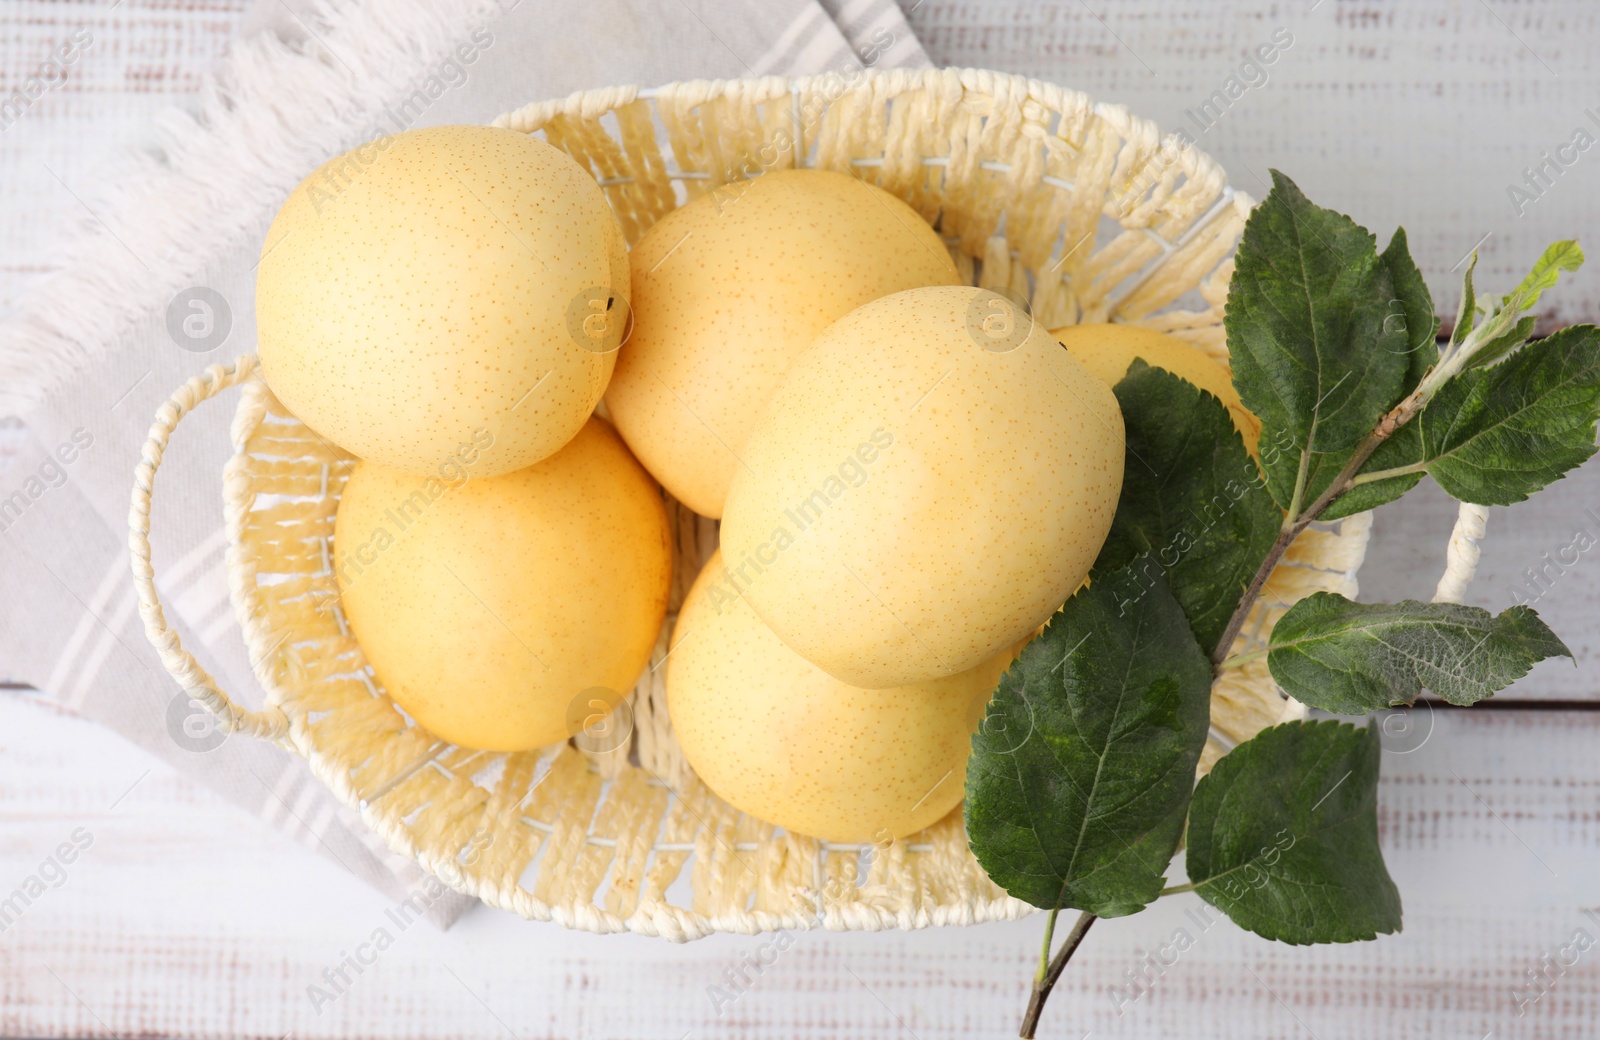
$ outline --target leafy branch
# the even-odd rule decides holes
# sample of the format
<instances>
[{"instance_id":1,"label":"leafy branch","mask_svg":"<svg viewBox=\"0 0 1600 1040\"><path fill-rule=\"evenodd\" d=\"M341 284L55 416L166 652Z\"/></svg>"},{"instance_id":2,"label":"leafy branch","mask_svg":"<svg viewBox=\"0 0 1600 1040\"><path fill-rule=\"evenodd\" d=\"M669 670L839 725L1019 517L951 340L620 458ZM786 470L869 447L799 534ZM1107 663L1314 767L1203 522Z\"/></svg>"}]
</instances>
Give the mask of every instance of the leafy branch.
<instances>
[{"instance_id":1,"label":"leafy branch","mask_svg":"<svg viewBox=\"0 0 1600 1040\"><path fill-rule=\"evenodd\" d=\"M1472 279L1476 263L1475 251L1464 278L1462 311L1444 351L1404 336L1418 318L1430 341L1435 328L1431 300L1407 252L1403 229L1380 257L1369 243L1364 251L1352 243L1350 219L1311 204L1288 179L1274 170L1274 189L1250 223L1263 222L1255 237L1248 225L1226 319L1230 343L1269 344L1271 348L1235 353L1236 382L1244 402L1277 420L1263 422L1263 457L1271 487L1272 455L1291 454L1297 476L1280 532L1227 623L1211 658L1218 667L1225 661L1265 584L1296 538L1355 488L1373 484L1354 512L1400 496L1446 456L1421 457L1421 440L1408 441L1405 462L1365 474L1366 464L1466 370L1490 365L1525 344L1534 331L1534 318L1525 315L1563 271L1575 271L1584 260L1576 241L1552 244L1519 286L1485 311L1477 309ZM1316 386L1336 376L1335 388L1360 367L1369 383L1382 378L1404 394L1344 453L1319 431L1330 390L1306 408L1303 395L1278 394L1281 369L1269 366L1286 348L1275 336L1286 332L1310 339ZM1293 228L1305 277L1298 280L1303 311L1283 311L1280 281L1262 276L1271 241L1249 242L1281 231L1284 220ZM1594 452L1594 396L1600 388L1600 352L1596 352L1594 328L1567 330L1572 338L1587 340L1580 370L1569 375L1588 397L1586 435L1553 479ZM1342 297L1316 298L1319 281L1310 272L1345 265L1359 269L1367 276ZM1301 506L1309 475L1326 469L1330 457L1342 463L1308 505ZM1401 366L1393 355L1395 333L1411 363ZM1534 361L1571 355L1549 346ZM1301 444L1298 453L1272 452L1272 445ZM1370 344L1358 339L1376 322L1380 330ZM1412 386L1405 387L1421 360L1427 362ZM1349 409L1331 416L1348 427ZM1462 402L1456 401L1450 418L1458 420ZM1495 381L1478 377L1473 384Z\"/></svg>"},{"instance_id":2,"label":"leafy branch","mask_svg":"<svg viewBox=\"0 0 1600 1040\"><path fill-rule=\"evenodd\" d=\"M1461 501L1501 505L1523 500L1593 455L1600 404L1600 331L1582 325L1530 344L1539 297L1584 260L1576 242L1556 242L1512 292L1480 304L1469 263L1453 332L1441 348L1432 301L1400 230L1380 254L1373 236L1346 216L1315 206L1276 170L1273 189L1248 220L1238 252L1225 321L1237 392L1262 424L1259 460L1250 458L1221 401L1167 372L1136 361L1115 388L1127 435L1128 477L1089 583L1071 598L1003 677L973 742L964 809L971 848L992 881L1050 914L1021 1036L1032 1037L1049 994L1095 919L1136 913L1160 896L1191 892L1265 938L1294 943L1358 941L1400 930L1400 897L1381 860L1376 823L1378 731L1338 722L1293 722L1266 728L1222 757L1197 786L1191 782L1208 734L1211 684L1219 674L1264 658L1281 689L1312 707L1353 715L1412 702L1425 686L1453 703L1472 704L1525 675L1537 661L1571 653L1530 607L1515 606L1501 613L1446 603L1359 604L1333 593L1314 593L1291 606L1257 648L1231 653L1270 578L1299 535L1315 522L1348 516L1398 498L1428 475ZM1057 914L1067 907L1082 912L1058 951L1051 955ZM1185 840L1188 882L1168 886L1164 875Z\"/></svg>"}]
</instances>

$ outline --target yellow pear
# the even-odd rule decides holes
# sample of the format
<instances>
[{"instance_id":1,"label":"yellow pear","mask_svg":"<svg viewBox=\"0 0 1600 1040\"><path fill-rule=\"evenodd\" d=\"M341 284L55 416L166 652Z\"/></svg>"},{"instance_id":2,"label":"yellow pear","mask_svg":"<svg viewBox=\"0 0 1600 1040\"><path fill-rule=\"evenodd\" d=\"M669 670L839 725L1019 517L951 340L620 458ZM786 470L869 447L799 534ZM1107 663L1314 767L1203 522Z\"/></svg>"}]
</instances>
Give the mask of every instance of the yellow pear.
<instances>
[{"instance_id":1,"label":"yellow pear","mask_svg":"<svg viewBox=\"0 0 1600 1040\"><path fill-rule=\"evenodd\" d=\"M1163 369L1190 382L1218 398L1226 407L1249 452L1256 456L1261 432L1261 422L1243 406L1226 367L1197 348L1177 337L1136 326L1098 323L1062 327L1049 333L1066 346L1076 359L1100 380L1112 387L1121 380L1134 360L1141 359L1151 366Z\"/></svg>"},{"instance_id":2,"label":"yellow pear","mask_svg":"<svg viewBox=\"0 0 1600 1040\"><path fill-rule=\"evenodd\" d=\"M698 776L723 799L748 814L800 834L840 842L880 842L914 833L942 819L962 800L972 732L1014 653L1008 650L963 673L892 689L858 690L831 677L790 650L738 595L727 592L720 555L711 557L683 604L667 664L668 711L678 742Z\"/></svg>"},{"instance_id":3,"label":"yellow pear","mask_svg":"<svg viewBox=\"0 0 1600 1040\"><path fill-rule=\"evenodd\" d=\"M536 465L491 478L474 475L483 460L470 444L458 446L450 478L422 477L369 461L359 463L343 491L335 525L334 560L345 617L382 685L399 705L438 737L464 746L504 752L536 748L574 736L573 711L581 727L596 701L613 708L638 679L658 638L666 607L671 563L669 532L661 493L606 421L593 417L565 447Z\"/></svg>"},{"instance_id":4,"label":"yellow pear","mask_svg":"<svg viewBox=\"0 0 1600 1040\"><path fill-rule=\"evenodd\" d=\"M268 231L259 263L256 294L258 349L266 380L283 403L312 429L358 457L417 474L433 472L462 443L487 435L478 470L487 477L523 468L552 455L581 429L605 390L624 331L629 286L622 230L596 182L566 152L521 133L488 126L439 126L379 138L329 162L294 189Z\"/></svg>"},{"instance_id":5,"label":"yellow pear","mask_svg":"<svg viewBox=\"0 0 1600 1040\"><path fill-rule=\"evenodd\" d=\"M721 533L727 573L763 620L795 651L842 682L871 690L903 685L971 669L1024 637L1049 618L1085 577L1109 529L1120 492L1125 448L1121 414L1114 395L1026 314L1000 294L968 287L931 287L900 292L862 306L825 330L794 364L748 439L729 496Z\"/></svg>"},{"instance_id":6,"label":"yellow pear","mask_svg":"<svg viewBox=\"0 0 1600 1040\"><path fill-rule=\"evenodd\" d=\"M897 290L958 281L949 253L934 230L901 199L854 177L823 170L774 171L700 196L653 225L631 253L635 326L622 351L605 401L628 445L670 494L702 516L720 517L742 446L762 408L791 363L823 328L859 305Z\"/></svg>"}]
</instances>

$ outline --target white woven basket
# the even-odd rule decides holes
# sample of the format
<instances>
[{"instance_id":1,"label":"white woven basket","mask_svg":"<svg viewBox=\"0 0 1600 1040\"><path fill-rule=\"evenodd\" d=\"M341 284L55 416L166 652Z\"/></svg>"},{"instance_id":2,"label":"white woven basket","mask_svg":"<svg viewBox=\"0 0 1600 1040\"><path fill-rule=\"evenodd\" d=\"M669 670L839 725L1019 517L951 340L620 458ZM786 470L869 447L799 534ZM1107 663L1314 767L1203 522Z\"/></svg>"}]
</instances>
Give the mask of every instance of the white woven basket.
<instances>
[{"instance_id":1,"label":"white woven basket","mask_svg":"<svg viewBox=\"0 0 1600 1040\"><path fill-rule=\"evenodd\" d=\"M336 507L354 460L291 417L256 375L255 358L247 356L190 380L159 410L136 474L130 518L132 563L146 630L171 675L215 713L225 731L242 730L291 748L392 846L459 891L524 916L597 932L633 931L682 941L717 931L913 928L1018 917L1032 910L993 886L968 852L959 809L922 834L880 848L823 843L742 815L711 793L684 763L667 719L661 667L677 605L716 544L716 524L668 501L677 536L673 599L651 666L629 697L632 738L609 750L582 749L584 739L530 753L487 753L444 744L416 725L386 696L344 623L330 561ZM938 226L970 281L1024 293L1047 328L1092 320L1136 323L1175 334L1215 358L1226 359L1222 314L1233 250L1252 201L1229 188L1218 165L1195 149L1164 148L1154 124L1057 86L988 71L894 71L800 79L677 83L652 91L620 86L529 106L495 121L560 146L598 178L631 243L672 207L728 181L772 168L808 166L852 172L903 198ZM251 711L222 692L167 625L155 587L148 540L151 491L170 434L188 410L234 384L243 386L224 478L232 598L265 699ZM1248 650L1291 602L1319 588L1352 595L1371 524L1366 514L1304 533L1273 577L1238 646ZM1213 690L1212 732L1201 770L1233 744L1305 710L1279 694L1259 661L1228 672ZM1474 566L1483 513L1468 506L1459 520L1441 598L1458 598Z\"/></svg>"}]
</instances>

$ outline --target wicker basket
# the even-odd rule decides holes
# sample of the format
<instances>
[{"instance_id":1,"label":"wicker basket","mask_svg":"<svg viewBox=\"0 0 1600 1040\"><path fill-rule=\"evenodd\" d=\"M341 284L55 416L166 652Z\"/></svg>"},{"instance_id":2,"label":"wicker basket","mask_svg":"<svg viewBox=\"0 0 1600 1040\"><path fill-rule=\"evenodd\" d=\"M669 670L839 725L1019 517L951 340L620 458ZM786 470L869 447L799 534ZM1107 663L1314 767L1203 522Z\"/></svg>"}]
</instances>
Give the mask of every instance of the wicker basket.
<instances>
[{"instance_id":1,"label":"wicker basket","mask_svg":"<svg viewBox=\"0 0 1600 1040\"><path fill-rule=\"evenodd\" d=\"M597 932L633 931L682 941L717 931L914 928L1019 917L1032 910L993 885L968 852L959 810L918 836L876 848L820 842L743 815L712 794L687 767L671 733L660 670L677 604L716 543L715 523L668 502L677 537L673 601L651 665L616 718L628 740L575 741L531 753L488 753L447 745L414 724L380 688L342 617L330 558L336 506L354 460L292 418L258 377L249 356L191 379L160 409L137 471L131 516L133 568L146 628L168 671L232 729L275 741L305 757L316 774L392 846L459 891L524 916ZM1216 163L1192 148L1163 148L1155 125L1062 87L984 71L942 70L675 84L652 91L613 87L523 108L496 121L564 148L601 183L631 242L683 200L762 169L802 165L852 172L900 196L939 226L968 279L986 287L1023 292L1047 327L1086 321L1126 321L1173 333L1213 357L1225 358L1222 311L1235 246L1252 201L1229 187ZM150 492L170 434L188 410L234 384L243 387L224 478L232 597L266 701L259 712L242 707L178 644L156 595L148 538ZM1239 645L1246 650L1290 603L1317 589L1352 594L1371 524L1365 514L1306 531L1275 574ZM1231 671L1215 686L1205 769L1232 744L1305 709L1280 695L1260 661ZM1466 510L1451 546L1455 599L1470 576L1483 515Z\"/></svg>"}]
</instances>

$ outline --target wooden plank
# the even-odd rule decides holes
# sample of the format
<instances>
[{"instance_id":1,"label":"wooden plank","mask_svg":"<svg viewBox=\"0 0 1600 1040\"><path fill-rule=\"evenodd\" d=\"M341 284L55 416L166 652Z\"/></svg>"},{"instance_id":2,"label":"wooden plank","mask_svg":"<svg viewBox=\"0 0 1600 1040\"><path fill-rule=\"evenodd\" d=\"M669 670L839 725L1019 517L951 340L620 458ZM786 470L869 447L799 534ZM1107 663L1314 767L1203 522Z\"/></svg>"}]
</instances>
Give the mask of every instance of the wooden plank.
<instances>
[{"instance_id":1,"label":"wooden plank","mask_svg":"<svg viewBox=\"0 0 1600 1040\"><path fill-rule=\"evenodd\" d=\"M1529 602L1573 650L1575 661L1554 659L1543 662L1496 699L1561 699L1600 703L1600 459L1595 459L1524 503L1491 510L1478 573L1465 601L1497 612L1517 602ZM1446 546L1458 506L1429 479L1403 499L1377 510L1369 553L1360 573L1361 599L1393 602L1405 598L1428 599L1444 567Z\"/></svg>"},{"instance_id":2,"label":"wooden plank","mask_svg":"<svg viewBox=\"0 0 1600 1040\"><path fill-rule=\"evenodd\" d=\"M150 125L163 108L184 104L200 91L203 76L227 47L238 22L253 0L169 0L159 3L85 3L68 0L9 0L0 7L0 102L38 78L44 91L13 115L0 114L0 183L5 185L7 218L0 226L0 314L9 309L30 282L54 269L55 258L40 253L41 243L55 240L60 228L93 220L75 194L129 144L148 139ZM57 55L66 46L70 57Z\"/></svg>"},{"instance_id":3,"label":"wooden plank","mask_svg":"<svg viewBox=\"0 0 1600 1040\"><path fill-rule=\"evenodd\" d=\"M116 737L28 697L0 698L0 899L82 826L94 842L0 938L0 1035L240 1037L460 1037L873 1038L913 1035L921 1040L1009 1035L1023 1004L1042 922L873 935L796 934L740 997L720 1006L709 991L769 939L725 935L682 947L635 936L590 936L479 907L448 933L396 926L383 899L327 861L281 838ZM1600 716L1440 711L1410 739L1391 739L1380 796L1382 844L1406 900L1406 931L1374 943L1304 948L1264 942L1220 920L1203 929L1195 896L1172 897L1141 916L1097 924L1048 1012L1042 1035L1060 1037L1394 1038L1589 1037L1600 1005L1600 947L1587 953L1518 1017L1512 988L1581 927L1600 940L1600 924L1585 917L1599 872ZM1181 927L1196 941L1142 996L1128 1000L1128 974ZM394 942L346 985L323 978L382 927Z\"/></svg>"},{"instance_id":4,"label":"wooden plank","mask_svg":"<svg viewBox=\"0 0 1600 1040\"><path fill-rule=\"evenodd\" d=\"M906 0L908 19L936 64L993 68L1070 86L1155 121L1167 132L1185 126L1230 172L1232 183L1260 198L1271 166L1285 170L1318 202L1341 209L1384 236L1402 222L1442 313L1453 315L1459 286L1451 268L1483 237L1479 285L1503 292L1513 286L1548 241L1588 232L1600 223L1600 148L1578 152L1536 200L1519 208L1507 195L1529 169L1583 128L1600 140L1600 7L1586 0L1423 0L1383 3L1239 1L1220 4L1133 0L1110 4L1063 0ZM1548 317L1563 323L1600 318L1600 274L1593 266L1549 299ZM1280 29L1294 41L1258 73L1239 68L1254 48L1269 44ZM1212 116L1190 117L1233 76L1245 89Z\"/></svg>"}]
</instances>

